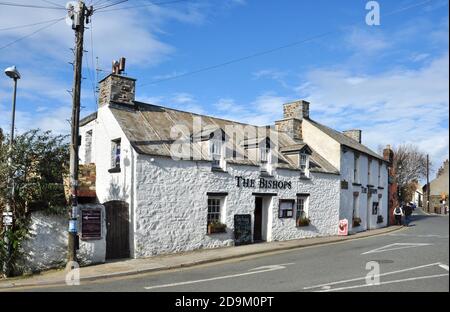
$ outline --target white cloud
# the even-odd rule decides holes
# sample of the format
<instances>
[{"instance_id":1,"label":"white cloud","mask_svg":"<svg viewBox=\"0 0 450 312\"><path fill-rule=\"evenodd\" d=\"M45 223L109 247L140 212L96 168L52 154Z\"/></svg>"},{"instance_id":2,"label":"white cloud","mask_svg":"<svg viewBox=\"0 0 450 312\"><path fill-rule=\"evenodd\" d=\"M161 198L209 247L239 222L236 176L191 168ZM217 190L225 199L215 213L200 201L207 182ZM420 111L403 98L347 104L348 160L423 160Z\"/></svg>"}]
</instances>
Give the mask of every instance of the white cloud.
<instances>
[{"instance_id":1,"label":"white cloud","mask_svg":"<svg viewBox=\"0 0 450 312\"><path fill-rule=\"evenodd\" d=\"M307 83L297 89L301 95L311 102L311 116L321 122L340 130L357 127L363 128L363 141L374 149L379 145L391 144L412 143L416 144L426 152L430 153L435 162L439 162L448 157L449 139L448 133L449 101L449 57L448 52L415 70L396 70L374 75L356 76L349 72L336 70L316 70L309 72L306 76Z\"/></svg>"}]
</instances>

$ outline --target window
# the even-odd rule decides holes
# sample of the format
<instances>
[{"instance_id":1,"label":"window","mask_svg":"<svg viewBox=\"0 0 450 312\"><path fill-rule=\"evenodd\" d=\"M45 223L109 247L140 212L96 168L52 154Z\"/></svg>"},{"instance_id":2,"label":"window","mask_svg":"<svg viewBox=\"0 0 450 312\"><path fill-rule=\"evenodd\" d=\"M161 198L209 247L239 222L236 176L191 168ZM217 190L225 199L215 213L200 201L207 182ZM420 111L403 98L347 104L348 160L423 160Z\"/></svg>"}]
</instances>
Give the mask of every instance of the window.
<instances>
[{"instance_id":1,"label":"window","mask_svg":"<svg viewBox=\"0 0 450 312\"><path fill-rule=\"evenodd\" d=\"M118 169L120 169L121 145L121 140L119 139L115 139L117 140L113 140L111 146L111 168Z\"/></svg>"},{"instance_id":2,"label":"window","mask_svg":"<svg viewBox=\"0 0 450 312\"><path fill-rule=\"evenodd\" d=\"M221 220L221 199L219 198L208 198L208 209L207 222L208 226L211 223L220 222Z\"/></svg>"},{"instance_id":3,"label":"window","mask_svg":"<svg viewBox=\"0 0 450 312\"><path fill-rule=\"evenodd\" d=\"M305 153L301 153L300 155L299 162L299 166L301 171L301 175L307 177L309 176L309 155Z\"/></svg>"},{"instance_id":4,"label":"window","mask_svg":"<svg viewBox=\"0 0 450 312\"><path fill-rule=\"evenodd\" d=\"M307 216L307 210L308 196L300 196L298 197L297 198L296 217L296 219L302 218L306 218Z\"/></svg>"},{"instance_id":5,"label":"window","mask_svg":"<svg viewBox=\"0 0 450 312\"><path fill-rule=\"evenodd\" d=\"M353 176L354 183L359 183L359 155L355 154L354 155L354 178Z\"/></svg>"},{"instance_id":6,"label":"window","mask_svg":"<svg viewBox=\"0 0 450 312\"><path fill-rule=\"evenodd\" d=\"M359 194L358 192L354 192L353 197L353 213L352 217L354 218L358 218L359 216Z\"/></svg>"},{"instance_id":7,"label":"window","mask_svg":"<svg viewBox=\"0 0 450 312\"><path fill-rule=\"evenodd\" d=\"M294 204L295 200L280 200L279 207L279 218L292 218L293 216L293 212Z\"/></svg>"},{"instance_id":8,"label":"window","mask_svg":"<svg viewBox=\"0 0 450 312\"><path fill-rule=\"evenodd\" d=\"M85 159L84 163L86 164L90 164L92 161L92 137L93 131L91 130L89 131L87 131L85 137Z\"/></svg>"},{"instance_id":9,"label":"window","mask_svg":"<svg viewBox=\"0 0 450 312\"><path fill-rule=\"evenodd\" d=\"M271 162L271 157L270 148L266 146L262 146L264 147L260 147L259 152L260 150L260 157L261 167L261 171L265 172L269 172L269 165Z\"/></svg>"},{"instance_id":10,"label":"window","mask_svg":"<svg viewBox=\"0 0 450 312\"><path fill-rule=\"evenodd\" d=\"M378 169L378 186L381 187L382 185L381 176L382 162L379 162Z\"/></svg>"},{"instance_id":11,"label":"window","mask_svg":"<svg viewBox=\"0 0 450 312\"><path fill-rule=\"evenodd\" d=\"M210 157L212 161L212 166L215 168L221 168L220 163L222 156L222 141L212 139L214 140L210 140Z\"/></svg>"}]
</instances>

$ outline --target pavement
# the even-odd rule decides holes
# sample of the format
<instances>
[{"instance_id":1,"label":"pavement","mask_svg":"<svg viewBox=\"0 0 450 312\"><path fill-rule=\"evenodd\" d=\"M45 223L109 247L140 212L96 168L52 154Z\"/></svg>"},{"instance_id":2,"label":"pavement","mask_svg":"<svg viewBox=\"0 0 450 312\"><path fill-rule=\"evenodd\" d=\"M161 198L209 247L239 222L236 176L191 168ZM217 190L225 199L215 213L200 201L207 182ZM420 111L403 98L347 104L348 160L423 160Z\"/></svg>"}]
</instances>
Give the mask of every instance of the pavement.
<instances>
[{"instance_id":1,"label":"pavement","mask_svg":"<svg viewBox=\"0 0 450 312\"><path fill-rule=\"evenodd\" d=\"M245 257L271 255L275 253L291 250L297 250L301 248L331 244L364 239L396 232L405 228L397 225L388 227L354 234L347 236L339 236L323 237L277 242L262 243L242 246L237 246L214 249L204 249L178 254L165 255L142 259L130 259L89 266L80 268L79 274L80 282L82 285L92 281L106 281L121 277L127 277L132 278L141 274L167 271L177 269L193 267L201 265L235 259L245 259ZM66 286L65 279L67 273L63 270L54 270L35 275L26 277L12 278L0 280L0 290L19 290L25 287L57 287Z\"/></svg>"}]
</instances>

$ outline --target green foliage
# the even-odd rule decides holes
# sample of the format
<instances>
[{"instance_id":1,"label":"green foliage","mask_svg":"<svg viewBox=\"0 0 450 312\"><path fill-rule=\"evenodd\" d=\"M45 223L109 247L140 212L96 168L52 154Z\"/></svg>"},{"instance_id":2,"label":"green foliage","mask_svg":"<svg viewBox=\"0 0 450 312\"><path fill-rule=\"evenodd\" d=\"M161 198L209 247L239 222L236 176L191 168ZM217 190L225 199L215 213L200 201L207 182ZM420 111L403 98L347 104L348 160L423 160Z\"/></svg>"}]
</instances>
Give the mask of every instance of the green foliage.
<instances>
[{"instance_id":1,"label":"green foliage","mask_svg":"<svg viewBox=\"0 0 450 312\"><path fill-rule=\"evenodd\" d=\"M50 131L30 130L16 137L12 149L9 148L9 138L0 135L0 213L4 210L11 193L11 185L9 177L13 177L14 185L14 195L11 199L14 221L12 231L6 232L0 224L0 264L7 260L7 247L4 242L5 235L9 238L11 243L11 256L9 260L14 272L18 272L15 264L20 256L21 242L27 237L29 222L29 212L33 210L42 210L48 213L60 213L66 210L66 201L64 191L63 177L67 174L69 159L69 149L66 136L58 135L52 135Z\"/></svg>"}]
</instances>

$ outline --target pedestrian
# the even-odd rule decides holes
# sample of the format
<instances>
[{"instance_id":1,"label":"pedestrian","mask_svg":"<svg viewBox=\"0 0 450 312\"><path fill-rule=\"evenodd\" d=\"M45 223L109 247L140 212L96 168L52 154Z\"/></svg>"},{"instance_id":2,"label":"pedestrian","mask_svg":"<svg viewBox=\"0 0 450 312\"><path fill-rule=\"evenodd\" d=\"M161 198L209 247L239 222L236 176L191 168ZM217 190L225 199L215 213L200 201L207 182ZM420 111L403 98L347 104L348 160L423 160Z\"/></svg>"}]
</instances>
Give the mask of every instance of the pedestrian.
<instances>
[{"instance_id":1,"label":"pedestrian","mask_svg":"<svg viewBox=\"0 0 450 312\"><path fill-rule=\"evenodd\" d=\"M395 208L394 211L395 225L402 225L402 220L403 212L401 207L399 206Z\"/></svg>"},{"instance_id":2,"label":"pedestrian","mask_svg":"<svg viewBox=\"0 0 450 312\"><path fill-rule=\"evenodd\" d=\"M410 221L410 217L412 213L413 209L412 208L409 204L405 204L403 212L405 217L405 223L404 221L405 226L407 226L408 228Z\"/></svg>"}]
</instances>

